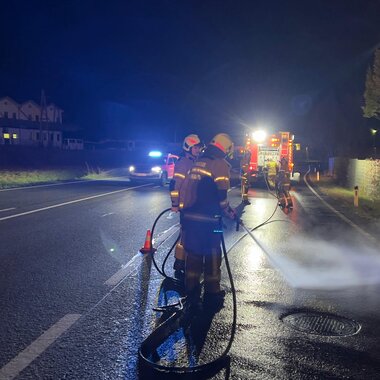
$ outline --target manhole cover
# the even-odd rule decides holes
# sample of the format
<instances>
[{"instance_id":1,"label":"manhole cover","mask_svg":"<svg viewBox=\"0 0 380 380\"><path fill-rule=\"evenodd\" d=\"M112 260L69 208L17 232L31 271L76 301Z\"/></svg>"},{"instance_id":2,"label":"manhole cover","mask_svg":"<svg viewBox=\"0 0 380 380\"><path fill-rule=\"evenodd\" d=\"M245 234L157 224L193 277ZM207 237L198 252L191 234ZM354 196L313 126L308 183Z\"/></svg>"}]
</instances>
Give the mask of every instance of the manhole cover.
<instances>
[{"instance_id":1,"label":"manhole cover","mask_svg":"<svg viewBox=\"0 0 380 380\"><path fill-rule=\"evenodd\" d=\"M326 314L322 314L307 312L297 312L299 313L290 314L281 318L285 324L299 331L307 333L325 336L348 336L353 335L359 332L361 327L358 322L343 317Z\"/></svg>"}]
</instances>

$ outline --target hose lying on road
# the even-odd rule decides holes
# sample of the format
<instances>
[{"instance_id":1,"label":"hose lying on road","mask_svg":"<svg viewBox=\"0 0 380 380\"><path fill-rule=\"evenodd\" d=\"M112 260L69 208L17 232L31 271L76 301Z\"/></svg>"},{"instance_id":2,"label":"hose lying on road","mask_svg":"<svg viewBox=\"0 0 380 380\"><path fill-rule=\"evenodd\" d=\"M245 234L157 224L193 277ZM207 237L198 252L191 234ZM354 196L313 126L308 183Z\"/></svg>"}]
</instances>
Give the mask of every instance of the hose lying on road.
<instances>
[{"instance_id":1,"label":"hose lying on road","mask_svg":"<svg viewBox=\"0 0 380 380\"><path fill-rule=\"evenodd\" d=\"M192 315L189 309L190 305L185 297L179 299L177 304L159 308L165 314L165 319L142 343L139 350L140 364L144 365L149 368L164 374L186 374L206 372L222 368L229 359L228 354L232 345L236 331L237 315L237 306L236 291L228 258L228 253L247 235L253 236L252 232L270 222L276 212L278 205L276 201L276 206L272 214L264 222L249 230L239 218L237 225L242 225L246 232L245 234L235 241L227 251L224 238L223 231L221 235L222 251L226 266L231 287L231 291L233 300L233 317L230 338L226 347L222 354L214 360L207 363L189 367L167 366L161 365L150 359L157 358L157 348L168 339L168 337L181 327L183 328L189 325L192 319ZM167 259L179 240L179 235L170 249L165 258L160 271L154 258L153 249L151 254L154 265L156 269L162 276L178 285L182 283L178 280L168 276L165 272L165 266ZM172 209L168 208L161 212L154 222L151 235L151 248L155 228L160 218L167 212ZM268 182L268 190L270 190Z\"/></svg>"},{"instance_id":2,"label":"hose lying on road","mask_svg":"<svg viewBox=\"0 0 380 380\"><path fill-rule=\"evenodd\" d=\"M230 338L226 347L222 354L214 360L210 362L190 367L168 367L159 364L149 359L156 356L156 349L172 334L181 327L185 327L189 325L193 316L189 309L190 305L186 297L180 298L178 303L170 306L161 310L168 315L164 322L159 325L142 343L139 350L139 356L141 361L147 366L162 373L188 374L191 373L208 372L216 368L220 368L226 363L228 353L232 345L236 330L237 310L237 306L236 293L231 270L228 259L228 253L225 244L223 233L221 233L222 250L231 286L233 301L233 319ZM164 266L169 255L174 248L179 239L179 236L169 251L166 256L161 271L158 267L152 250L152 260L157 271L164 277L178 284L179 280L167 276L164 270ZM171 210L170 208L161 212L154 222L151 232L151 242L152 244L155 227L158 221L165 213Z\"/></svg>"}]
</instances>

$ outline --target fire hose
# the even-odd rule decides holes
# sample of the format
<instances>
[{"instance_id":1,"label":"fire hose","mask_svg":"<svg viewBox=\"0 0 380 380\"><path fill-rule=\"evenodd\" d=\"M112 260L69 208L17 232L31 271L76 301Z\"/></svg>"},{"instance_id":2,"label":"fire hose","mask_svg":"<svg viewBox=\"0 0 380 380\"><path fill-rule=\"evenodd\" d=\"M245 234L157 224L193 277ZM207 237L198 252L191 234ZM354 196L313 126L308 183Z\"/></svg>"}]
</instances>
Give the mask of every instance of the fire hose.
<instances>
[{"instance_id":1,"label":"fire hose","mask_svg":"<svg viewBox=\"0 0 380 380\"><path fill-rule=\"evenodd\" d=\"M244 237L248 235L261 247L257 240L253 235L252 232L270 222L279 206L277 202L276 207L270 217L262 223L251 229L247 228L238 217L236 221L236 232L241 225L246 233L233 243L231 247L227 250L222 229L220 229L222 250L231 287L233 303L233 319L231 329L230 338L226 347L221 355L215 359L209 362L190 367L186 366L174 366L170 367L159 364L155 361L151 360L157 356L157 348L164 342L177 330L181 327L187 327L191 322L192 316L190 312L190 303L186 297L180 297L178 303L156 308L154 310L163 313L164 321L156 327L146 339L142 343L139 350L139 357L142 364L161 373L166 374L172 373L177 374L185 374L207 372L217 369L222 368L223 364L229 359L228 354L232 345L236 331L237 315L237 305L236 292L228 258L228 254ZM178 285L180 283L177 279L167 276L164 269L165 264L170 254L179 240L180 236L178 236L165 258L161 270L159 269L154 256L154 248L150 252L154 266L159 273L167 279ZM150 239L152 244L154 231L158 220L167 212L172 209L168 208L161 212L154 222Z\"/></svg>"}]
</instances>

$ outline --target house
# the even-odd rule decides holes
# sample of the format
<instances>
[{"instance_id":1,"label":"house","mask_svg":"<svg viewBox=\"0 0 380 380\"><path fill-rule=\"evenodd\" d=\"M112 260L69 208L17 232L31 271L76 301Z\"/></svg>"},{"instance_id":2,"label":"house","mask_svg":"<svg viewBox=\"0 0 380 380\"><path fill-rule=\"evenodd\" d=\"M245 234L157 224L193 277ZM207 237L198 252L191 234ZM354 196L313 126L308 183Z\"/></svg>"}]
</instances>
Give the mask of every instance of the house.
<instances>
[{"instance_id":1,"label":"house","mask_svg":"<svg viewBox=\"0 0 380 380\"><path fill-rule=\"evenodd\" d=\"M19 145L40 146L62 148L63 138L63 131L62 118L63 110L52 103L43 108L32 100L29 100L23 103L19 103L7 96L0 99L0 145Z\"/></svg>"}]
</instances>

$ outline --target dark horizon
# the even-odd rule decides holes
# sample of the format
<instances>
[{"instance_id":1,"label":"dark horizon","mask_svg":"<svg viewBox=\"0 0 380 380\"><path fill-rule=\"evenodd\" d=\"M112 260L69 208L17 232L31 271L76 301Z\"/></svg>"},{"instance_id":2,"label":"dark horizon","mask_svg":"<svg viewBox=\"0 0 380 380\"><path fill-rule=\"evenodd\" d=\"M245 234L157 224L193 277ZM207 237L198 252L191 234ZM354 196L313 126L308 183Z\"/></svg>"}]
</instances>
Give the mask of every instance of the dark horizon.
<instances>
[{"instance_id":1,"label":"dark horizon","mask_svg":"<svg viewBox=\"0 0 380 380\"><path fill-rule=\"evenodd\" d=\"M39 102L41 88L45 90L48 99L64 109L66 121L79 124L88 138L124 138L128 137L178 139L190 132L199 133L206 141L216 132L226 132L241 137L249 126L261 124L273 130L288 130L320 147L330 144L359 145L368 143L366 121L361 114L366 71L372 60L373 49L380 43L379 6L378 1L348 2L342 0L311 3L300 2L198 1L175 3L169 1L109 2L106 7L99 2L69 0L57 4L42 0L29 2L15 1L4 5L0 18L0 32L3 37L0 70L0 96L10 96L20 102L30 99Z\"/></svg>"}]
</instances>

